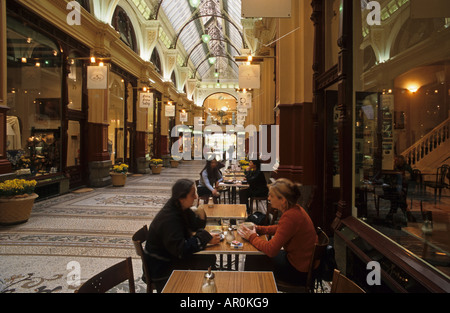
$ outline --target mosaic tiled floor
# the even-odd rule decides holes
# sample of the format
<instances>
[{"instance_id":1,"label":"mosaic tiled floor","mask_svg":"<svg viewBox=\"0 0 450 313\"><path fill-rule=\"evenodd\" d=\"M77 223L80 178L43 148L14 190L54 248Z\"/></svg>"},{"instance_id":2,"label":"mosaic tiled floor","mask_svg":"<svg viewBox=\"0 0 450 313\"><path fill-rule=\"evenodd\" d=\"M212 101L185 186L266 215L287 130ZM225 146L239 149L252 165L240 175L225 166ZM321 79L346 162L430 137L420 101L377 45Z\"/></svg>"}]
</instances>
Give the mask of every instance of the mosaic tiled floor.
<instances>
[{"instance_id":1,"label":"mosaic tiled floor","mask_svg":"<svg viewBox=\"0 0 450 313\"><path fill-rule=\"evenodd\" d=\"M129 176L125 187L111 187L99 188L83 193L72 193L35 203L30 221L24 224L7 227L0 227L0 293L72 293L75 289L73 275L74 269L80 270L81 283L104 269L130 256L132 256L137 292L145 292L146 287L140 278L142 274L141 263L135 252L131 239L132 234L144 225L148 225L170 196L170 188L177 179L182 178L198 179L199 173L203 166L203 161L185 161L176 168L165 168L161 175L143 175ZM127 283L116 288L113 292L122 292L127 290Z\"/></svg>"}]
</instances>

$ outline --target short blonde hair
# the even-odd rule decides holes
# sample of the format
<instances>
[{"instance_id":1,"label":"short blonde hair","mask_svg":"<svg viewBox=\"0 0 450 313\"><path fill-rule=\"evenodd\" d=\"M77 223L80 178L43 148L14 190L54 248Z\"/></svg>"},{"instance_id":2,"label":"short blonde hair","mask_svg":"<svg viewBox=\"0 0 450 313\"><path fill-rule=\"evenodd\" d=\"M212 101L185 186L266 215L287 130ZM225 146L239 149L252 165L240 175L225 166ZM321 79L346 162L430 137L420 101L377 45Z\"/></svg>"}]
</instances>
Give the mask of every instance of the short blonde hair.
<instances>
[{"instance_id":1,"label":"short blonde hair","mask_svg":"<svg viewBox=\"0 0 450 313\"><path fill-rule=\"evenodd\" d=\"M292 182L288 179L284 178L280 178L273 183L269 185L269 191L279 198L284 198L287 200L289 207L296 205L301 196L301 192L300 190L301 184Z\"/></svg>"}]
</instances>

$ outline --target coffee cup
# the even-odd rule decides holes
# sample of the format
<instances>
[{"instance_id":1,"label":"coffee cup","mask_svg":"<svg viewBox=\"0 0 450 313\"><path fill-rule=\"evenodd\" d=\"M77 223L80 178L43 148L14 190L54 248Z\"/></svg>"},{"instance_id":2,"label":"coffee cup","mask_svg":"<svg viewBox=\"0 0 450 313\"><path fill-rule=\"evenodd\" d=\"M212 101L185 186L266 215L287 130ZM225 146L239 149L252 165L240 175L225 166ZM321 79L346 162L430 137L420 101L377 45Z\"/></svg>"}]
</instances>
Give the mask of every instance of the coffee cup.
<instances>
[{"instance_id":1,"label":"coffee cup","mask_svg":"<svg viewBox=\"0 0 450 313\"><path fill-rule=\"evenodd\" d=\"M245 228L247 228L251 230L253 230L255 226L255 224L251 222L245 222L240 225L247 227Z\"/></svg>"}]
</instances>

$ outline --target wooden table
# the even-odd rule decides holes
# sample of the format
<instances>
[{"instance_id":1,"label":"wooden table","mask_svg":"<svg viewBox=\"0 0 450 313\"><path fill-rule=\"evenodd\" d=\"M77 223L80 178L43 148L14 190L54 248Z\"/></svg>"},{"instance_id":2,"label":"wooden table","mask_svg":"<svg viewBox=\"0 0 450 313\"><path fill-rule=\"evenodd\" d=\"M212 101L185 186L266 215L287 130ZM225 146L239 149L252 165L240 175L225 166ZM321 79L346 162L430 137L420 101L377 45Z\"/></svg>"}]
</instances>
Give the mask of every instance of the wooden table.
<instances>
[{"instance_id":1,"label":"wooden table","mask_svg":"<svg viewBox=\"0 0 450 313\"><path fill-rule=\"evenodd\" d=\"M239 257L241 255L264 255L264 253L255 248L251 243L244 239L234 229L233 233L235 237L235 240L239 241L243 243L242 249L237 249L231 246L225 239L218 244L214 245L209 245L203 250L196 253L199 254L220 254L220 268L223 269L223 254L228 256L227 270L231 270L231 255L235 255L235 270L238 271ZM215 229L221 229L221 226L208 225L204 228L209 231ZM260 236L266 240L267 240L267 236Z\"/></svg>"},{"instance_id":2,"label":"wooden table","mask_svg":"<svg viewBox=\"0 0 450 313\"><path fill-rule=\"evenodd\" d=\"M207 219L211 220L211 219L215 220L220 219L233 219L242 220L247 217L246 206L245 204L215 204L211 209L208 204L204 204L199 207L203 208L207 216Z\"/></svg>"},{"instance_id":3,"label":"wooden table","mask_svg":"<svg viewBox=\"0 0 450 313\"><path fill-rule=\"evenodd\" d=\"M215 281L218 293L253 293L257 294L262 293L276 293L278 292L274 276L272 272L244 272L214 271L215 277ZM203 281L204 275L206 271L182 271L176 270L173 271L162 292L165 293L201 293L201 288Z\"/></svg>"}]
</instances>

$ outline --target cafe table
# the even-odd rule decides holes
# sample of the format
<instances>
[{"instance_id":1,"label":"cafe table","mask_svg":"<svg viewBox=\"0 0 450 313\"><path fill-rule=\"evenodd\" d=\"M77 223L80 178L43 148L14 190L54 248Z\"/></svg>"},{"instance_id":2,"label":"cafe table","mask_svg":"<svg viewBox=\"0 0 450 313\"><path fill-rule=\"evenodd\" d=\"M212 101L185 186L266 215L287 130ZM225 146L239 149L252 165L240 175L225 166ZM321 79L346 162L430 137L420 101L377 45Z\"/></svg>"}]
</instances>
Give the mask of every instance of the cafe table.
<instances>
[{"instance_id":1,"label":"cafe table","mask_svg":"<svg viewBox=\"0 0 450 313\"><path fill-rule=\"evenodd\" d=\"M264 255L264 253L255 248L251 243L244 239L238 234L237 230L233 230L233 234L235 238L235 240L240 242L244 245L239 249L232 247L224 238L219 244L213 245L207 245L205 249L196 253L199 254L220 254L220 269L224 268L223 267L223 255L227 255L228 259L227 265L227 269L230 270L232 269L231 264L231 256L234 255L235 257L235 270L238 271L239 259L239 255ZM215 229L219 229L222 230L221 226L208 225L204 228L210 232ZM268 240L267 236L261 236L262 239Z\"/></svg>"},{"instance_id":2,"label":"cafe table","mask_svg":"<svg viewBox=\"0 0 450 313\"><path fill-rule=\"evenodd\" d=\"M230 219L243 220L247 218L246 205L244 204L215 204L211 207L207 204L203 204L198 207L203 208L207 216L207 220L211 220Z\"/></svg>"},{"instance_id":3,"label":"cafe table","mask_svg":"<svg viewBox=\"0 0 450 313\"><path fill-rule=\"evenodd\" d=\"M249 188L249 184L243 182L245 178L246 177L242 178L240 179L242 180L223 180L225 181L219 183L219 187L224 188L231 188L231 196L232 200L231 201L232 203L236 203L237 201L237 189L245 188Z\"/></svg>"},{"instance_id":4,"label":"cafe table","mask_svg":"<svg viewBox=\"0 0 450 313\"><path fill-rule=\"evenodd\" d=\"M214 271L216 288L218 293L252 293L256 294L263 293L276 293L278 292L274 276L272 272L252 272L248 271L244 272L228 271ZM201 293L201 288L206 271L198 271L177 270L173 271L166 284L162 292L163 293Z\"/></svg>"}]
</instances>

